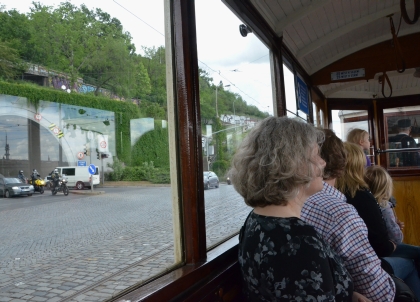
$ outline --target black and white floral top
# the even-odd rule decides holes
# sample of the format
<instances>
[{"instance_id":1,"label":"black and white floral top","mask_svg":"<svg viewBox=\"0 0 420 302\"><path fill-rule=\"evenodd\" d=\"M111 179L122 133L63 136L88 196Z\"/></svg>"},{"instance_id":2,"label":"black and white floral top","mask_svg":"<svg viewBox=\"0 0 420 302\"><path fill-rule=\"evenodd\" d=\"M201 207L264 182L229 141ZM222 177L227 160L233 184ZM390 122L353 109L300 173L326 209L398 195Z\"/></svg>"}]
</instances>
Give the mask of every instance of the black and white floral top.
<instances>
[{"instance_id":1,"label":"black and white floral top","mask_svg":"<svg viewBox=\"0 0 420 302\"><path fill-rule=\"evenodd\" d=\"M239 247L239 262L245 283L244 292L249 301L312 301L316 302L325 301L351 301L353 290L353 282L342 261L316 231L313 227L298 218L283 218L263 216L251 213L242 232Z\"/></svg>"}]
</instances>

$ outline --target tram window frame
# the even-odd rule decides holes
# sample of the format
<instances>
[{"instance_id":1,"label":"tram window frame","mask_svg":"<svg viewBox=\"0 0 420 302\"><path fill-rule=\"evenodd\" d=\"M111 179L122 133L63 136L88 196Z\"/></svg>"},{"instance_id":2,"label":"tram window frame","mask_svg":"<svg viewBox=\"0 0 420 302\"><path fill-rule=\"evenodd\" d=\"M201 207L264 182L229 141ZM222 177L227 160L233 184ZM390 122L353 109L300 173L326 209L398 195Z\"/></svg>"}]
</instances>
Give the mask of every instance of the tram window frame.
<instances>
[{"instance_id":1,"label":"tram window frame","mask_svg":"<svg viewBox=\"0 0 420 302\"><path fill-rule=\"evenodd\" d=\"M329 129L333 129L332 126L332 110L363 110L367 111L368 115L367 119L368 123L369 132L371 136L373 146L377 146L378 139L376 133L376 129L375 124L373 119L374 115L374 109L373 100L367 99L338 99L332 98L334 99L327 99L327 124Z\"/></svg>"},{"instance_id":2,"label":"tram window frame","mask_svg":"<svg viewBox=\"0 0 420 302\"><path fill-rule=\"evenodd\" d=\"M183 239L183 248L184 262L170 271L137 286L137 290L132 287L130 292L126 294L122 293L111 300L118 299L144 301L169 300L176 296L193 293L207 281L211 280L229 270L237 261L238 234L210 250L206 251L203 174L201 140L201 128L198 74L198 60L196 42L194 1L173 1L165 0L165 16L171 21L164 25L171 34L166 37L169 50L167 55L173 72L170 76L174 82L173 90L175 106L174 110L176 131L177 165L174 177L178 183L179 192L181 225L180 231ZM277 37L269 32L261 32L259 37L273 53L276 66L271 68L279 70L283 67L281 57L283 46L279 52ZM280 91L273 88L274 100L282 100L283 96ZM276 71L274 76L281 79L281 71ZM265 25L260 23L255 29Z\"/></svg>"},{"instance_id":3,"label":"tram window frame","mask_svg":"<svg viewBox=\"0 0 420 302\"><path fill-rule=\"evenodd\" d=\"M379 102L377 102L378 129L378 131L380 142L379 148L382 150L386 150L386 145L387 133L385 133L385 123L384 110L387 109L402 107L411 107L415 104L419 102L418 96L414 95L408 96L400 96L382 100ZM391 177L420 176L420 167L415 168L403 169L388 169L389 165L389 158L386 153L380 153L379 156L381 166L388 170Z\"/></svg>"},{"instance_id":4,"label":"tram window frame","mask_svg":"<svg viewBox=\"0 0 420 302\"><path fill-rule=\"evenodd\" d=\"M286 111L286 115L292 118L298 118L303 121L313 123L312 95L312 90L310 86L304 76L302 76L300 72L298 72L294 64L289 61L284 55L283 58L283 63L282 65L283 69L283 73L285 73L285 68L287 68L293 75L294 104L293 108L290 108L290 100L287 98L291 96L286 93L285 97ZM299 109L297 93L296 87L297 85L297 76L307 85L308 101L308 107L309 113L307 114Z\"/></svg>"}]
</instances>

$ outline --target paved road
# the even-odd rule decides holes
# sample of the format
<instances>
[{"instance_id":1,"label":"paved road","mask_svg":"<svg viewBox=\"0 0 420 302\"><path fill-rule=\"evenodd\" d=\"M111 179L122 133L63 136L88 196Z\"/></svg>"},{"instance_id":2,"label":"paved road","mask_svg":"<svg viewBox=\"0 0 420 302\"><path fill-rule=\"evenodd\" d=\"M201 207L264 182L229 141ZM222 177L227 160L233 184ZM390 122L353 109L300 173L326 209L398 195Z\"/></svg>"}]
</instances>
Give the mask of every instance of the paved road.
<instances>
[{"instance_id":1,"label":"paved road","mask_svg":"<svg viewBox=\"0 0 420 302\"><path fill-rule=\"evenodd\" d=\"M47 192L43 195L35 195L26 198L0 199L0 302L41 301L103 301L132 285L145 280L174 264L171 189L167 187L128 187L126 188L104 188L107 194L90 196L73 194L52 196ZM207 240L208 247L237 232L249 211L232 186L222 185L219 189L205 190Z\"/></svg>"}]
</instances>

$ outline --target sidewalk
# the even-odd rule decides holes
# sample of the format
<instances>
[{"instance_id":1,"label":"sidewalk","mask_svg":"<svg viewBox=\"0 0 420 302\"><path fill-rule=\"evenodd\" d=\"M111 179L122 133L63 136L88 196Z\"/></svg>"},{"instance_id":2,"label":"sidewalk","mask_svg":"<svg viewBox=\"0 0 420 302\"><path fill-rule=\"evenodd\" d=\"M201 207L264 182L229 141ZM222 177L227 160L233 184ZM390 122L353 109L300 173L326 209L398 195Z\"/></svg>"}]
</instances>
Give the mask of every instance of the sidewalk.
<instances>
[{"instance_id":1,"label":"sidewalk","mask_svg":"<svg viewBox=\"0 0 420 302\"><path fill-rule=\"evenodd\" d=\"M105 181L105 183L104 184L100 184L96 187L98 188L109 187L137 187L141 186L154 187L170 187L170 184L154 184L150 182L146 181Z\"/></svg>"},{"instance_id":2,"label":"sidewalk","mask_svg":"<svg viewBox=\"0 0 420 302\"><path fill-rule=\"evenodd\" d=\"M70 190L70 193L74 194L85 195L96 195L105 194L105 191L102 191L99 189L104 188L129 187L168 187L171 185L169 184L154 184L147 181L105 181L105 184L100 184L94 187L93 193L89 188L89 190L85 189L86 190Z\"/></svg>"}]
</instances>

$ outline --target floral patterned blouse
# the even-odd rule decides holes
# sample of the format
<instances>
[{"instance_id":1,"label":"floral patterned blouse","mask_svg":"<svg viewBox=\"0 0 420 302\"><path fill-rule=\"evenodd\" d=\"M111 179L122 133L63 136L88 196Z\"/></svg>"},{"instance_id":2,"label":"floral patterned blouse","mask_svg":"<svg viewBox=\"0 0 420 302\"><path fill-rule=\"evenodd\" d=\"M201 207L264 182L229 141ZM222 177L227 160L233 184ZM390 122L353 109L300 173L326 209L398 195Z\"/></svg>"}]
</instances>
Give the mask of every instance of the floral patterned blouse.
<instances>
[{"instance_id":1,"label":"floral patterned blouse","mask_svg":"<svg viewBox=\"0 0 420 302\"><path fill-rule=\"evenodd\" d=\"M298 218L283 218L263 216L252 212L241 231L239 249L239 261L244 282L244 292L249 301L312 301L316 302L325 301L351 301L353 290L353 282L342 261L323 240L313 227Z\"/></svg>"}]
</instances>

